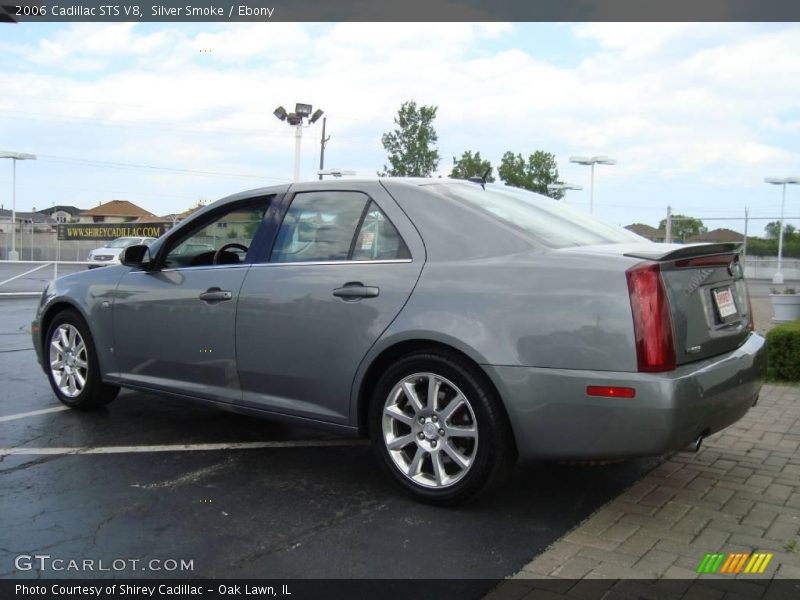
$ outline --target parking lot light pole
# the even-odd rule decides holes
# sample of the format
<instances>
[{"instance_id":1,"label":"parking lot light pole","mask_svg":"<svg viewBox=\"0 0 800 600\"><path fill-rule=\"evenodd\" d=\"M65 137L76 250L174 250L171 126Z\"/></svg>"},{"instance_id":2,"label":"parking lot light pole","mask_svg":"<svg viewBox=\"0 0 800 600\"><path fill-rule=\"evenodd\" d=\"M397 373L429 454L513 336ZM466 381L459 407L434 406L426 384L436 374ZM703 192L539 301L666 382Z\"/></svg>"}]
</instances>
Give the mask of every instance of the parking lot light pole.
<instances>
[{"instance_id":1,"label":"parking lot light pole","mask_svg":"<svg viewBox=\"0 0 800 600\"><path fill-rule=\"evenodd\" d=\"M593 213L594 195L594 180L595 164L616 165L616 160L604 155L599 155L590 157L574 156L569 159L571 163L591 166L590 200L590 213Z\"/></svg>"},{"instance_id":2,"label":"parking lot light pole","mask_svg":"<svg viewBox=\"0 0 800 600\"><path fill-rule=\"evenodd\" d=\"M784 283L784 278L782 272L782 254L784 230L784 216L786 192L786 186L800 184L800 177L777 178L767 177L764 182L774 185L782 185L782 196L780 216L777 270L773 277L772 283L780 285Z\"/></svg>"},{"instance_id":3,"label":"parking lot light pole","mask_svg":"<svg viewBox=\"0 0 800 600\"><path fill-rule=\"evenodd\" d=\"M565 183L556 183L554 184L547 184L547 191L551 193L560 191L565 193L562 198L566 203L566 190L582 190L583 188L581 185Z\"/></svg>"},{"instance_id":4,"label":"parking lot light pole","mask_svg":"<svg viewBox=\"0 0 800 600\"><path fill-rule=\"evenodd\" d=\"M352 176L356 175L356 171L350 170L344 170L337 168L333 168L325 170L319 170L318 173L320 180L322 180L324 176L331 176L336 179L341 178L344 176Z\"/></svg>"},{"instance_id":5,"label":"parking lot light pole","mask_svg":"<svg viewBox=\"0 0 800 600\"><path fill-rule=\"evenodd\" d=\"M12 231L11 242L11 247L7 259L16 261L19 260L19 254L16 249L16 162L19 160L36 160L37 155L4 151L0 151L0 158L12 159L12 219L11 227Z\"/></svg>"},{"instance_id":6,"label":"parking lot light pole","mask_svg":"<svg viewBox=\"0 0 800 600\"><path fill-rule=\"evenodd\" d=\"M288 113L282 106L278 106L273 113L279 120L286 122L291 126L295 128L295 147L293 177L293 181L297 182L300 178L300 154L301 148L303 123L304 119L308 119L308 126L316 122L324 113L320 108L312 113L312 104L297 103L294 112Z\"/></svg>"}]
</instances>

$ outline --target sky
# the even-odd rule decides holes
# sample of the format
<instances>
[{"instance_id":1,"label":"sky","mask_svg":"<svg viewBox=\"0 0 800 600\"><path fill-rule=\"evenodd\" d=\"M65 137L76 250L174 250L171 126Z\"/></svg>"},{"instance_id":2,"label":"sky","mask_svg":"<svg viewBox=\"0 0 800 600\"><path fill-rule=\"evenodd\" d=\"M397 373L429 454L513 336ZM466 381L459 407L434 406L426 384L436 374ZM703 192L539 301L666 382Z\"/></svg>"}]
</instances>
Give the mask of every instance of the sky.
<instances>
[{"instance_id":1,"label":"sky","mask_svg":"<svg viewBox=\"0 0 800 600\"><path fill-rule=\"evenodd\" d=\"M800 24L600 23L371 23L104 24L0 24L0 53L4 58L0 89L0 150L36 153L39 160L17 163L17 210L43 209L57 203L87 208L114 199L127 199L161 216L240 191L292 180L295 132L271 113L279 104L291 110L298 101L323 109L327 118L326 165L373 178L388 161L380 141L404 100L436 106L440 176L448 176L454 156L476 150L496 166L505 151L527 155L539 149L556 154L561 180L584 187L568 194L565 202L589 210L589 168L568 163L571 155L608 155L618 164L596 167L594 215L616 225L642 222L656 227L668 210L703 218L707 227L744 230L744 209L750 208L749 234L761 234L767 219L780 216L781 188L764 183L764 177L800 176ZM321 120L304 131L300 176L315 179L319 159ZM0 161L0 205L11 206L11 161ZM787 188L786 216L800 217L800 185Z\"/></svg>"}]
</instances>

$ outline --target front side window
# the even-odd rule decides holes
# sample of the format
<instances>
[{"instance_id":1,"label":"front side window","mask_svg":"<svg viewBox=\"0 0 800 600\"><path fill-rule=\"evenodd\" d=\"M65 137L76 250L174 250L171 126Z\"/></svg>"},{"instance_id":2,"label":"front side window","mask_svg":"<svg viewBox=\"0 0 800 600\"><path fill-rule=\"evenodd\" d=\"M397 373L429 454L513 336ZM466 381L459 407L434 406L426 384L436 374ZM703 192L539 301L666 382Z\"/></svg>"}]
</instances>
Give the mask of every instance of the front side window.
<instances>
[{"instance_id":1,"label":"front side window","mask_svg":"<svg viewBox=\"0 0 800 600\"><path fill-rule=\"evenodd\" d=\"M269 202L263 198L234 205L228 210L191 226L172 241L166 255L163 267L170 268L193 266L205 266L215 264L237 264L244 263L248 251L259 227L263 221Z\"/></svg>"},{"instance_id":2,"label":"front side window","mask_svg":"<svg viewBox=\"0 0 800 600\"><path fill-rule=\"evenodd\" d=\"M332 191L298 193L294 198L285 216L271 255L271 262L320 262L349 260L353 239L369 199L365 194L358 192Z\"/></svg>"}]
</instances>

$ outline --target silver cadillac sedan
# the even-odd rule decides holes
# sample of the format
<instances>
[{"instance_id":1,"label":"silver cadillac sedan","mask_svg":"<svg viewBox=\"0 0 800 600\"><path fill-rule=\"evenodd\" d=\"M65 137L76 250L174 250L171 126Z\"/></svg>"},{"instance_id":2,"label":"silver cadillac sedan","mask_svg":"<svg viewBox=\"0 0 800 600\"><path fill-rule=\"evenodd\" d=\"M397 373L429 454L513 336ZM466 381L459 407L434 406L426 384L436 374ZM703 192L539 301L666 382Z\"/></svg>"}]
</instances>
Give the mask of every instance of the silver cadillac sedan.
<instances>
[{"instance_id":1,"label":"silver cadillac sedan","mask_svg":"<svg viewBox=\"0 0 800 600\"><path fill-rule=\"evenodd\" d=\"M231 196L204 208L149 246L127 247L118 266L68 275L51 283L43 293L32 328L38 358L57 398L71 408L88 409L106 405L123 387L209 403L225 409L371 438L379 464L396 483L422 501L451 505L492 489L507 476L518 459L601 459L662 454L694 444L740 419L758 399L765 341L755 331L736 244L656 244L545 197L514 188L443 179L380 179L315 182L264 188Z\"/></svg>"}]
</instances>

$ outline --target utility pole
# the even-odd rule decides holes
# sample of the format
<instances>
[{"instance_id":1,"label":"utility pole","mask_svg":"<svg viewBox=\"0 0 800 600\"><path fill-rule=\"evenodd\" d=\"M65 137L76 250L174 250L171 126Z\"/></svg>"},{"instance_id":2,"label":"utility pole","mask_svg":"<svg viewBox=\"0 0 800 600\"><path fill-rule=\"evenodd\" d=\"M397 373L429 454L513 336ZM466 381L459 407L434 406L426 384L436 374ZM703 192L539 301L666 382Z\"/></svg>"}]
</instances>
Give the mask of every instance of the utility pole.
<instances>
[{"instance_id":1,"label":"utility pole","mask_svg":"<svg viewBox=\"0 0 800 600\"><path fill-rule=\"evenodd\" d=\"M324 159L325 150L327 142L330 140L330 136L326 136L326 125L327 117L324 117L323 119L321 139L320 144L321 148L320 149L319 176L319 180L323 179Z\"/></svg>"},{"instance_id":2,"label":"utility pole","mask_svg":"<svg viewBox=\"0 0 800 600\"><path fill-rule=\"evenodd\" d=\"M16 162L20 160L36 160L36 155L23 153L0 151L0 158L12 159L12 206L11 249L7 258L14 261L19 260L19 253L16 249ZM22 234L22 227L20 227L20 237Z\"/></svg>"},{"instance_id":3,"label":"utility pole","mask_svg":"<svg viewBox=\"0 0 800 600\"><path fill-rule=\"evenodd\" d=\"M590 214L593 213L594 199L594 190L595 168L595 164L611 165L615 165L617 161L606 156L594 156L590 157L578 156L573 156L569 158L570 162L591 167L590 198Z\"/></svg>"},{"instance_id":4,"label":"utility pole","mask_svg":"<svg viewBox=\"0 0 800 600\"><path fill-rule=\"evenodd\" d=\"M301 121L294 126L295 130L295 145L294 162L293 181L298 182L300 178L300 160L301 152L302 130L303 126Z\"/></svg>"},{"instance_id":5,"label":"utility pole","mask_svg":"<svg viewBox=\"0 0 800 600\"><path fill-rule=\"evenodd\" d=\"M743 259L746 258L747 252L747 242L748 232L749 212L749 208L745 206L744 213L745 211L744 230L744 234L743 255Z\"/></svg>"},{"instance_id":6,"label":"utility pole","mask_svg":"<svg viewBox=\"0 0 800 600\"><path fill-rule=\"evenodd\" d=\"M800 177L778 178L767 177L764 182L771 184L782 186L781 214L780 221L778 247L777 269L772 280L774 284L784 284L784 277L782 273L783 240L784 234L784 218L786 191L786 185L796 185L800 184Z\"/></svg>"},{"instance_id":7,"label":"utility pole","mask_svg":"<svg viewBox=\"0 0 800 600\"><path fill-rule=\"evenodd\" d=\"M672 243L672 211L671 206L667 206L667 211L666 223L665 230L666 228L665 237L665 243Z\"/></svg>"}]
</instances>

